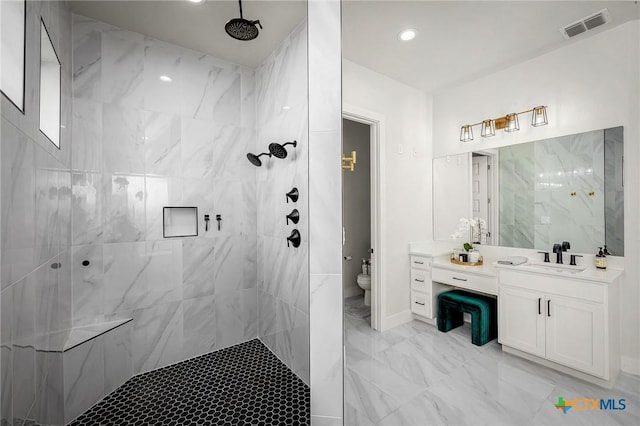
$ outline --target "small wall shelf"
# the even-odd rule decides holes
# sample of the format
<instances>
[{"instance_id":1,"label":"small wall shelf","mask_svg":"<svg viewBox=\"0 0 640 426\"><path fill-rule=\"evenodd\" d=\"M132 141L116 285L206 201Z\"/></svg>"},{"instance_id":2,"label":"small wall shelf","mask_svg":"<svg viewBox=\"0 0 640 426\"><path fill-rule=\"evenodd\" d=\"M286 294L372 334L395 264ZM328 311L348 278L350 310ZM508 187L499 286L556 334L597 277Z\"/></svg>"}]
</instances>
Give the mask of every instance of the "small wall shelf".
<instances>
[{"instance_id":1,"label":"small wall shelf","mask_svg":"<svg viewBox=\"0 0 640 426\"><path fill-rule=\"evenodd\" d=\"M163 207L163 237L167 238L181 237L198 236L198 219L197 207Z\"/></svg>"}]
</instances>

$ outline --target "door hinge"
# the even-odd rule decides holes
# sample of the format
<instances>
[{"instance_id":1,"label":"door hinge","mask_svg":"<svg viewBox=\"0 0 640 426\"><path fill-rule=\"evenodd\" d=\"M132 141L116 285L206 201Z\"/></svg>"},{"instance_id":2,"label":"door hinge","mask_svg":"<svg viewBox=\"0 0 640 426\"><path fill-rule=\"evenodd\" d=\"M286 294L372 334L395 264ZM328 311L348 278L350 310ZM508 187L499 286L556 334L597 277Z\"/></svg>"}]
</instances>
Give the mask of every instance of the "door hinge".
<instances>
[{"instance_id":1,"label":"door hinge","mask_svg":"<svg viewBox=\"0 0 640 426\"><path fill-rule=\"evenodd\" d=\"M491 170L491 166L489 163L487 166L488 171L489 170Z\"/></svg>"},{"instance_id":2,"label":"door hinge","mask_svg":"<svg viewBox=\"0 0 640 426\"><path fill-rule=\"evenodd\" d=\"M491 198L488 198L488 204L492 203L491 202Z\"/></svg>"}]
</instances>

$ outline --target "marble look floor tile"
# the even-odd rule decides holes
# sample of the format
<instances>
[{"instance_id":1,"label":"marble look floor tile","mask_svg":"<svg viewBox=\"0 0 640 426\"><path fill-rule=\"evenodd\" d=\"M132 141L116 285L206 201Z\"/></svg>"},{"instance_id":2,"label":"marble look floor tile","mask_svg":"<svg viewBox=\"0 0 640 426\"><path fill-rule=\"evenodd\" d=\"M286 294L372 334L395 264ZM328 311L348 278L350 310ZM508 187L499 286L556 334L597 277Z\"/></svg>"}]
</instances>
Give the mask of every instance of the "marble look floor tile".
<instances>
[{"instance_id":1,"label":"marble look floor tile","mask_svg":"<svg viewBox=\"0 0 640 426\"><path fill-rule=\"evenodd\" d=\"M349 366L350 369L372 385L387 393L392 394L400 400L407 400L414 397L426 389L426 385L419 385L412 382L395 372L393 368L389 365L376 359L364 359Z\"/></svg>"},{"instance_id":2,"label":"marble look floor tile","mask_svg":"<svg viewBox=\"0 0 640 426\"><path fill-rule=\"evenodd\" d=\"M344 425L387 425L392 426L436 424L459 425L493 425L640 424L640 377L622 374L613 389L608 390L504 352L496 340L480 347L471 344L469 325L465 325L447 333L440 332L432 325L415 321L382 333L371 330L368 321L345 314L345 351L346 355ZM627 408L623 411L576 412L564 414L555 408L558 396L566 398L625 399ZM403 381L411 386L422 386L423 391L412 396Z\"/></svg>"}]
</instances>

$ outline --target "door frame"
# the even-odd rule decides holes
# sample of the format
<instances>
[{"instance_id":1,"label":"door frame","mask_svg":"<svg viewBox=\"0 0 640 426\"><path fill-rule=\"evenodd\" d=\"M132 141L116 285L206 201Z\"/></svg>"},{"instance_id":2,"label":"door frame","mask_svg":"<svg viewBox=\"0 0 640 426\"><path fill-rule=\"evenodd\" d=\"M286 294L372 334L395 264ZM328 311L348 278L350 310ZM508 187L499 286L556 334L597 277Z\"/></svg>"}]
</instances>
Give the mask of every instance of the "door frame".
<instances>
[{"instance_id":1,"label":"door frame","mask_svg":"<svg viewBox=\"0 0 640 426\"><path fill-rule=\"evenodd\" d=\"M498 168L499 160L499 153L498 149L487 149L475 151L473 152L487 157L490 168L487 185L488 195L491 200L488 207L488 224L491 231L491 245L495 246L499 245L499 198L498 200L499 172Z\"/></svg>"},{"instance_id":2,"label":"door frame","mask_svg":"<svg viewBox=\"0 0 640 426\"><path fill-rule=\"evenodd\" d=\"M386 215L386 210L382 201L385 197L384 150L381 148L385 146L385 115L352 105L343 104L342 118L369 125L370 129L370 158L371 226L371 241L373 252L371 256L373 266L372 270L371 299L371 327L375 330L382 330L383 312L386 312L385 298L381 297L385 292L384 273L386 269L384 226Z\"/></svg>"}]
</instances>

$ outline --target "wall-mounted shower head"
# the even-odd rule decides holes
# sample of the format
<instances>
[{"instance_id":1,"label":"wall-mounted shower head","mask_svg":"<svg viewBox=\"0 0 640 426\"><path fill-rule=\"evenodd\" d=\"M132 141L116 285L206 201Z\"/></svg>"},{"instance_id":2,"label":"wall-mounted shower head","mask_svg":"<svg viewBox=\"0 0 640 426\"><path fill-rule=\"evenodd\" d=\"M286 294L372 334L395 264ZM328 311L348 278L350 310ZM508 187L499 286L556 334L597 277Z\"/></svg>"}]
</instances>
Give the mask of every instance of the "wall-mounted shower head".
<instances>
[{"instance_id":1,"label":"wall-mounted shower head","mask_svg":"<svg viewBox=\"0 0 640 426\"><path fill-rule=\"evenodd\" d=\"M271 153L262 153L258 155L251 153L246 154L247 158L254 166L259 167L263 164L259 157L266 155L270 157L271 157Z\"/></svg>"},{"instance_id":2,"label":"wall-mounted shower head","mask_svg":"<svg viewBox=\"0 0 640 426\"><path fill-rule=\"evenodd\" d=\"M242 5L241 0L239 0L240 18L234 18L227 22L225 26L225 32L235 39L243 41L253 40L259 35L258 26L262 29L262 26L259 20L250 21L243 18Z\"/></svg>"},{"instance_id":3,"label":"wall-mounted shower head","mask_svg":"<svg viewBox=\"0 0 640 426\"><path fill-rule=\"evenodd\" d=\"M269 146L269 151L273 156L277 158L282 159L286 158L288 153L285 147L285 146L289 145L293 145L294 149L297 145L297 141L293 140L295 141L284 143L286 144L271 143Z\"/></svg>"}]
</instances>

